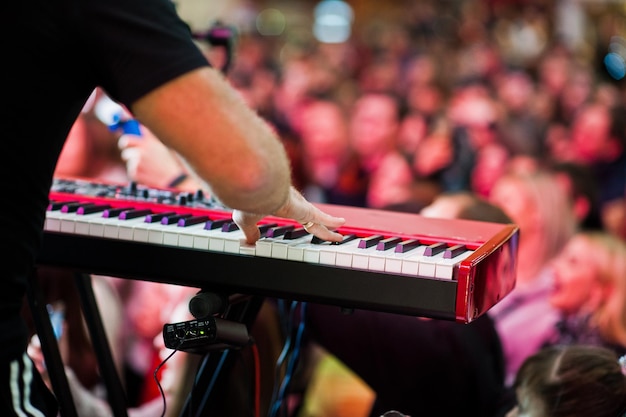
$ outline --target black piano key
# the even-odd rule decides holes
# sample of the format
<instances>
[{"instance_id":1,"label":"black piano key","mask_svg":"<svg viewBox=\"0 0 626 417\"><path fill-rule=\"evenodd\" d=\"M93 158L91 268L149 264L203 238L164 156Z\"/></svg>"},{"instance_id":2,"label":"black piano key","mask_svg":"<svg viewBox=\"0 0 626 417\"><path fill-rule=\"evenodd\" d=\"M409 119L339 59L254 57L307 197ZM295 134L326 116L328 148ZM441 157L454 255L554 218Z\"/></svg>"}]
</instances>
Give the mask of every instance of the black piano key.
<instances>
[{"instance_id":1,"label":"black piano key","mask_svg":"<svg viewBox=\"0 0 626 417\"><path fill-rule=\"evenodd\" d=\"M385 251L394 247L403 240L399 237L391 237L386 239L381 240L377 243L376 250L381 251Z\"/></svg>"},{"instance_id":2,"label":"black piano key","mask_svg":"<svg viewBox=\"0 0 626 417\"><path fill-rule=\"evenodd\" d=\"M466 246L463 244L457 244L446 249L444 253L444 258L449 259L451 259L463 253L467 250Z\"/></svg>"},{"instance_id":3,"label":"black piano key","mask_svg":"<svg viewBox=\"0 0 626 417\"><path fill-rule=\"evenodd\" d=\"M292 230L288 231L284 234L283 239L287 240L291 240L299 238L308 234L310 233L303 228L305 227L300 227Z\"/></svg>"},{"instance_id":4,"label":"black piano key","mask_svg":"<svg viewBox=\"0 0 626 417\"><path fill-rule=\"evenodd\" d=\"M361 249L365 249L374 246L381 240L385 237L381 235L373 235L368 237L360 239L358 246Z\"/></svg>"},{"instance_id":5,"label":"black piano key","mask_svg":"<svg viewBox=\"0 0 626 417\"><path fill-rule=\"evenodd\" d=\"M269 237L274 237L274 238L282 236L288 231L294 230L295 226L291 225L285 225L283 226L279 226L273 227L267 230L266 236Z\"/></svg>"},{"instance_id":6,"label":"black piano key","mask_svg":"<svg viewBox=\"0 0 626 417\"><path fill-rule=\"evenodd\" d=\"M447 247L447 246L445 242L439 242L430 245L425 248L424 252L424 256L434 256L444 251Z\"/></svg>"},{"instance_id":7,"label":"black piano key","mask_svg":"<svg viewBox=\"0 0 626 417\"><path fill-rule=\"evenodd\" d=\"M178 214L175 212L161 212L163 213L159 213L151 214L147 215L144 221L147 223L155 223L159 222L164 218L168 216L172 216Z\"/></svg>"},{"instance_id":8,"label":"black piano key","mask_svg":"<svg viewBox=\"0 0 626 417\"><path fill-rule=\"evenodd\" d=\"M78 201L53 201L55 202L50 202L47 208L47 211L53 211L60 210L64 205L74 203L78 203Z\"/></svg>"},{"instance_id":9,"label":"black piano key","mask_svg":"<svg viewBox=\"0 0 626 417\"><path fill-rule=\"evenodd\" d=\"M208 220L205 225L204 229L209 230L221 229L223 225L232 221L228 219L222 219L220 220Z\"/></svg>"},{"instance_id":10,"label":"black piano key","mask_svg":"<svg viewBox=\"0 0 626 417\"><path fill-rule=\"evenodd\" d=\"M396 253L405 253L418 247L422 244L421 243L420 241L416 239L408 239L410 240L403 241L397 244L395 250Z\"/></svg>"},{"instance_id":11,"label":"black piano key","mask_svg":"<svg viewBox=\"0 0 626 417\"><path fill-rule=\"evenodd\" d=\"M274 227L279 226L275 223L269 223L265 224L257 225L260 232L261 236L265 236L268 230Z\"/></svg>"},{"instance_id":12,"label":"black piano key","mask_svg":"<svg viewBox=\"0 0 626 417\"><path fill-rule=\"evenodd\" d=\"M230 222L223 224L221 229L223 233L224 232L230 232L234 231L239 230L239 228L235 222L231 221Z\"/></svg>"},{"instance_id":13,"label":"black piano key","mask_svg":"<svg viewBox=\"0 0 626 417\"><path fill-rule=\"evenodd\" d=\"M86 207L96 205L95 203L83 203L77 202L75 203L69 203L65 204L61 207L61 211L65 213L73 213L77 211L80 207Z\"/></svg>"},{"instance_id":14,"label":"black piano key","mask_svg":"<svg viewBox=\"0 0 626 417\"><path fill-rule=\"evenodd\" d=\"M188 213L184 214L179 214L171 216L167 216L161 219L161 224L166 225L174 224L178 224L179 220L187 218L192 216L192 214Z\"/></svg>"},{"instance_id":15,"label":"black piano key","mask_svg":"<svg viewBox=\"0 0 626 417\"><path fill-rule=\"evenodd\" d=\"M351 241L357 239L357 236L353 234L348 234L350 235L344 235L342 240L338 242L332 242L324 240L314 235L311 241L311 244L322 244L327 243L331 245L340 245Z\"/></svg>"},{"instance_id":16,"label":"black piano key","mask_svg":"<svg viewBox=\"0 0 626 417\"><path fill-rule=\"evenodd\" d=\"M109 208L104 211L102 217L107 218L112 218L117 217L121 215L121 213L128 211L133 210L133 207L121 207L117 208Z\"/></svg>"},{"instance_id":17,"label":"black piano key","mask_svg":"<svg viewBox=\"0 0 626 417\"><path fill-rule=\"evenodd\" d=\"M79 207L76 212L76 213L82 215L103 212L107 209L111 207L109 204L95 204L97 205Z\"/></svg>"},{"instance_id":18,"label":"black piano key","mask_svg":"<svg viewBox=\"0 0 626 417\"><path fill-rule=\"evenodd\" d=\"M178 226L181 227L185 227L205 222L209 219L209 217L205 215L199 215L197 216L193 216L179 219L178 222Z\"/></svg>"},{"instance_id":19,"label":"black piano key","mask_svg":"<svg viewBox=\"0 0 626 417\"><path fill-rule=\"evenodd\" d=\"M124 211L119 214L119 219L123 220L127 220L141 217L146 216L152 214L152 211L149 209L132 209L130 210Z\"/></svg>"}]
</instances>

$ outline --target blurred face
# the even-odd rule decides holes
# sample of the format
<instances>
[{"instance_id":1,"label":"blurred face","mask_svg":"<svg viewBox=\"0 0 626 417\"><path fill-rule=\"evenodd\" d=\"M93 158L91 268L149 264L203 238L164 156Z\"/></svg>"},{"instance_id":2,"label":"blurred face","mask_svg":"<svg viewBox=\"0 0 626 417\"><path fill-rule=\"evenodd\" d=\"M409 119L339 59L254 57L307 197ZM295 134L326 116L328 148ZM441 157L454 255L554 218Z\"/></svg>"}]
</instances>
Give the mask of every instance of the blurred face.
<instances>
[{"instance_id":1,"label":"blurred face","mask_svg":"<svg viewBox=\"0 0 626 417\"><path fill-rule=\"evenodd\" d=\"M599 106L585 110L576 120L572 129L572 144L574 148L574 153L581 159L586 162L598 160L602 156L610 137L610 120L609 115L605 109Z\"/></svg>"},{"instance_id":2,"label":"blurred face","mask_svg":"<svg viewBox=\"0 0 626 417\"><path fill-rule=\"evenodd\" d=\"M554 261L554 290L550 298L550 303L556 308L566 313L574 313L579 311L595 301L600 293L601 286L597 278L597 273L593 257L590 251L590 243L579 235L570 240L561 253Z\"/></svg>"},{"instance_id":3,"label":"blurred face","mask_svg":"<svg viewBox=\"0 0 626 417\"><path fill-rule=\"evenodd\" d=\"M397 116L397 108L394 100L383 95L370 95L360 99L355 105L350 127L351 131L352 144L356 152L360 155L366 157L380 153L386 152L395 146L396 134L398 133L399 123Z\"/></svg>"},{"instance_id":4,"label":"blurred face","mask_svg":"<svg viewBox=\"0 0 626 417\"><path fill-rule=\"evenodd\" d=\"M490 201L504 210L507 215L518 225L523 236L524 231L531 227L533 222L531 218L534 212L534 208L531 200L527 194L521 182L512 178L503 178L495 183L489 195Z\"/></svg>"}]
</instances>

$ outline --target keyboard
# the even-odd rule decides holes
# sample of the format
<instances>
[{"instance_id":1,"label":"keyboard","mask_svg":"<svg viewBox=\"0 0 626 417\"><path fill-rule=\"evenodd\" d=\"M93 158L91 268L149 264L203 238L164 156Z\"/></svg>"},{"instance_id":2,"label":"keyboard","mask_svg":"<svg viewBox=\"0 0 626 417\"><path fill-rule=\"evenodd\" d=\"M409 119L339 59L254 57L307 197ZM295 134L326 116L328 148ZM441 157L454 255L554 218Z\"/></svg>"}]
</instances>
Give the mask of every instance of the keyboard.
<instances>
[{"instance_id":1,"label":"keyboard","mask_svg":"<svg viewBox=\"0 0 626 417\"><path fill-rule=\"evenodd\" d=\"M519 230L515 225L458 220L425 218L416 214L322 204L317 205L330 214L346 218L346 224L338 230L345 238L339 243L324 242L307 233L300 224L287 219L268 216L259 225L263 237L254 245L245 244L242 233L232 221L231 211L201 191L191 193L145 187L135 183L114 184L78 179L56 178L51 188L44 230L43 244L37 264L67 268L81 272L189 286L226 294L248 294L334 305L347 309L364 309L468 323L482 315L509 293L514 287Z\"/></svg>"}]
</instances>

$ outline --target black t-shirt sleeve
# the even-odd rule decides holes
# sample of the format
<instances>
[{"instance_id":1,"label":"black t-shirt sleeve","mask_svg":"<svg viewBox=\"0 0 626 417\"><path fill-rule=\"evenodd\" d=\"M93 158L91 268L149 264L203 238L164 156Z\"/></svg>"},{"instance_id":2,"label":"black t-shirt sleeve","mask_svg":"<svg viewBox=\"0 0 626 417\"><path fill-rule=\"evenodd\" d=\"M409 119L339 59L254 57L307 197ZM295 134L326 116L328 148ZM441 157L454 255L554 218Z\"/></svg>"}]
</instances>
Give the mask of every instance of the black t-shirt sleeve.
<instances>
[{"instance_id":1,"label":"black t-shirt sleeve","mask_svg":"<svg viewBox=\"0 0 626 417\"><path fill-rule=\"evenodd\" d=\"M128 106L155 88L185 73L197 68L210 65L192 39L190 27L177 16L174 4L168 0L87 0L82 2L78 2L76 18L80 19L76 25L85 42L85 49L93 66L92 70L97 78L97 83L105 89L110 96Z\"/></svg>"}]
</instances>

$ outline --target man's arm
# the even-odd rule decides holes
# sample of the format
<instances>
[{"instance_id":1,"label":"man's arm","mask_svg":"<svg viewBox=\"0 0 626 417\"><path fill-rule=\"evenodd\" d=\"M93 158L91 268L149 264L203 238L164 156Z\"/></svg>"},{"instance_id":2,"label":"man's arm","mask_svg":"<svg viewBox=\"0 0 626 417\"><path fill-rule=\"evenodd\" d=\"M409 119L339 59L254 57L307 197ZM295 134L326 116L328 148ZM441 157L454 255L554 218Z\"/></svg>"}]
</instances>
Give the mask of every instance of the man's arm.
<instances>
[{"instance_id":1,"label":"man's arm","mask_svg":"<svg viewBox=\"0 0 626 417\"><path fill-rule=\"evenodd\" d=\"M134 103L131 109L139 121L144 124L162 141L181 155L200 178L207 182L213 193L227 206L237 210L232 217L245 233L250 244L260 238L256 223L265 215L271 214L309 224L308 230L320 238L328 240L339 240L342 236L328 231L343 225L344 219L333 217L322 212L303 198L291 185L290 163L282 144L268 124L249 107L218 71L210 68L201 68L177 78L149 93Z\"/></svg>"},{"instance_id":2,"label":"man's arm","mask_svg":"<svg viewBox=\"0 0 626 417\"><path fill-rule=\"evenodd\" d=\"M283 147L267 124L251 110L217 70L206 68L201 68L175 79L144 96L132 105L132 110L140 122L147 126L167 145L182 155L196 173L209 184L216 196L227 206L254 213L272 213L286 202L290 183L290 172L289 163Z\"/></svg>"}]
</instances>

